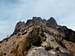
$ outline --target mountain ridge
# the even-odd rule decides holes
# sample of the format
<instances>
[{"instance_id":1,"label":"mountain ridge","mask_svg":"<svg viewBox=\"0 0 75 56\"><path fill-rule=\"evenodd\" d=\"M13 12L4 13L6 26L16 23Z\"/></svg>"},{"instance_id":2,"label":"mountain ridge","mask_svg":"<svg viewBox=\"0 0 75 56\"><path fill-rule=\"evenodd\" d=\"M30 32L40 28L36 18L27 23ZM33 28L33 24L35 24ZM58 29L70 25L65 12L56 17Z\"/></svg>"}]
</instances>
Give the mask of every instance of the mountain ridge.
<instances>
[{"instance_id":1,"label":"mountain ridge","mask_svg":"<svg viewBox=\"0 0 75 56\"><path fill-rule=\"evenodd\" d=\"M40 17L33 17L33 18L28 20L26 23L24 22L19 21L16 25L15 28L14 32L7 38L3 39L5 40L0 41L0 55L2 56L6 55L7 56L43 56L41 55L46 56L59 56L57 55L62 56L75 56L75 31L72 30L67 28L66 26L61 26L57 24L56 20L52 17L51 18L47 20L43 19ZM46 54L43 53L45 52Z\"/></svg>"}]
</instances>

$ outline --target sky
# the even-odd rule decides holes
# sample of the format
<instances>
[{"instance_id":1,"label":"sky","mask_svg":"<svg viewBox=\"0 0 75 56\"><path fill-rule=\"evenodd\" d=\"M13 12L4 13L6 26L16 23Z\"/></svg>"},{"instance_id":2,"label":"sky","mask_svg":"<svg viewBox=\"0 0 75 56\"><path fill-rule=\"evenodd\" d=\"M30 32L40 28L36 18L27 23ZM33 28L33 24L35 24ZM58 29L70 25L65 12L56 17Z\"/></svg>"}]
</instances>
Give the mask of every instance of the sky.
<instances>
[{"instance_id":1,"label":"sky","mask_svg":"<svg viewBox=\"0 0 75 56\"><path fill-rule=\"evenodd\" d=\"M34 16L39 16L45 19L49 19L50 17L54 17L56 20L58 24L67 26L67 27L72 29L75 30L75 0L0 0L0 40L4 39L5 37L9 36L13 33L15 26L18 21L25 21L26 23L27 19L30 19Z\"/></svg>"}]
</instances>

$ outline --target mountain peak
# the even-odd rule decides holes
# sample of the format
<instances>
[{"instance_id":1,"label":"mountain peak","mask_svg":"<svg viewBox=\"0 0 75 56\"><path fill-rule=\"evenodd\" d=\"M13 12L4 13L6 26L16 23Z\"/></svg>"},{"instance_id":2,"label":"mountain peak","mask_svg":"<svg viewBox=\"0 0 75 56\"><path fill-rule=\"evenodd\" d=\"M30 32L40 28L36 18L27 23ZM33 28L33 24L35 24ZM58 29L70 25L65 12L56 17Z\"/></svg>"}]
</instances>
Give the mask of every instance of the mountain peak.
<instances>
[{"instance_id":1,"label":"mountain peak","mask_svg":"<svg viewBox=\"0 0 75 56\"><path fill-rule=\"evenodd\" d=\"M52 17L51 18L47 20L47 22L48 24L53 26L57 26L57 24L56 20Z\"/></svg>"},{"instance_id":2,"label":"mountain peak","mask_svg":"<svg viewBox=\"0 0 75 56\"><path fill-rule=\"evenodd\" d=\"M66 26L61 26L57 25L57 24L56 20L52 17L51 18L47 20L43 19L40 17L33 17L33 18L28 20L25 24L25 22L22 22L20 21L16 24L15 29L12 35L5 39L1 41L0 42L0 56L75 56L75 31L72 30L67 28Z\"/></svg>"}]
</instances>

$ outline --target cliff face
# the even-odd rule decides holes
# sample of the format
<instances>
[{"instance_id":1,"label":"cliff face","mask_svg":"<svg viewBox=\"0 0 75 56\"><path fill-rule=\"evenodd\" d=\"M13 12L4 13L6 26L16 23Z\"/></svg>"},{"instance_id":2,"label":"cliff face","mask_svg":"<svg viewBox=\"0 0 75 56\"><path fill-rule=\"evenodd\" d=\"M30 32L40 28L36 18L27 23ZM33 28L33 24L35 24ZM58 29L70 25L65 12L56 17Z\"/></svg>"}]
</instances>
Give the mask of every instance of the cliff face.
<instances>
[{"instance_id":1,"label":"cliff face","mask_svg":"<svg viewBox=\"0 0 75 56\"><path fill-rule=\"evenodd\" d=\"M67 28L66 26L59 26L54 18L52 17L48 20L42 19L39 17L32 17L34 18L29 20L25 23L26 22L21 22L21 21L17 23L14 31L10 36L11 37L8 37L5 39L1 41L0 42L0 56L75 56L75 31L72 30Z\"/></svg>"}]
</instances>

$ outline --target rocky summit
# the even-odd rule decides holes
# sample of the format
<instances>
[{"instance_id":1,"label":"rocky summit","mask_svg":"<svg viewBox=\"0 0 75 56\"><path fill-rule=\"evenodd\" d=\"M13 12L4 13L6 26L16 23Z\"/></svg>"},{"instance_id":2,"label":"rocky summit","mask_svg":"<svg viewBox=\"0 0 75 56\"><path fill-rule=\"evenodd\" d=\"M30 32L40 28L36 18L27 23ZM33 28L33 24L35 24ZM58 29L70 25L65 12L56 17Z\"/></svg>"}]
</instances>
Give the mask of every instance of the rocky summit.
<instances>
[{"instance_id":1,"label":"rocky summit","mask_svg":"<svg viewBox=\"0 0 75 56\"><path fill-rule=\"evenodd\" d=\"M32 17L34 18L30 19L25 23L26 22L21 22L21 21L16 24L14 32L8 37L4 39L1 41L0 42L0 56L75 56L75 31L72 30L67 28L66 26L62 26L57 24L56 20L52 17L51 18L47 20L43 19L40 17Z\"/></svg>"}]
</instances>

